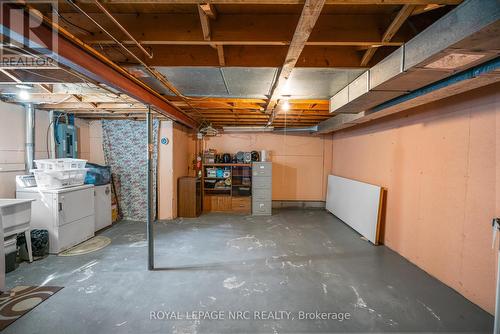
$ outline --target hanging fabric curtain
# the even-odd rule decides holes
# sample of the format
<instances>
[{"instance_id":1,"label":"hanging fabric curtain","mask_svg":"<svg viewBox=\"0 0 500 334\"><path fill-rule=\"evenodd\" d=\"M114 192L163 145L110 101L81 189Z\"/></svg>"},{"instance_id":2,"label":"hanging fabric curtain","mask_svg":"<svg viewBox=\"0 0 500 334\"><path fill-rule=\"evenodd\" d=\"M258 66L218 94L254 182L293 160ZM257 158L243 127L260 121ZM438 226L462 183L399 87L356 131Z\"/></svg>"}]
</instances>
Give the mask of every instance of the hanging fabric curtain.
<instances>
[{"instance_id":1,"label":"hanging fabric curtain","mask_svg":"<svg viewBox=\"0 0 500 334\"><path fill-rule=\"evenodd\" d=\"M103 138L103 144L104 154L107 165L111 166L113 176L117 185L117 194L121 212L123 219L127 220L146 221L147 217L147 131L146 122L142 121L122 120L102 120ZM154 145L153 160L153 208L156 208L156 191L157 155L158 157L157 145ZM153 121L153 142L157 143L159 123L157 119Z\"/></svg>"}]
</instances>

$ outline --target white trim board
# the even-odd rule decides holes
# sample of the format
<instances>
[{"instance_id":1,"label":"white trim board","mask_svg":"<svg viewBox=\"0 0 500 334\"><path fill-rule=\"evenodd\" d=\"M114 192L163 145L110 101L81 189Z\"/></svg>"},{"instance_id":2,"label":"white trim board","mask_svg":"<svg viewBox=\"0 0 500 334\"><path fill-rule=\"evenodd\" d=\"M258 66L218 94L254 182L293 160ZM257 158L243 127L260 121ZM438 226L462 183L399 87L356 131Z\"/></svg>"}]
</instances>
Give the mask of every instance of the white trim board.
<instances>
[{"instance_id":1,"label":"white trim board","mask_svg":"<svg viewBox=\"0 0 500 334\"><path fill-rule=\"evenodd\" d=\"M328 181L326 203L326 209L340 219L346 224L355 230L374 244L378 244L380 220L380 215L382 203L383 189L382 187L350 179L332 175L328 175Z\"/></svg>"}]
</instances>

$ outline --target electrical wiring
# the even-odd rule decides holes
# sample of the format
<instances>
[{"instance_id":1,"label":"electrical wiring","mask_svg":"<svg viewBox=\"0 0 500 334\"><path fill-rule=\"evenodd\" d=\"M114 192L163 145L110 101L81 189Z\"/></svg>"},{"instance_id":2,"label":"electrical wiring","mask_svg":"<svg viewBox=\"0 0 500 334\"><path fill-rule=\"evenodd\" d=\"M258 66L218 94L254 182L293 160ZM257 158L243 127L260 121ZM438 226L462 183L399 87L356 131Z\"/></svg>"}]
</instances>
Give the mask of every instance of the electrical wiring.
<instances>
[{"instance_id":1,"label":"electrical wiring","mask_svg":"<svg viewBox=\"0 0 500 334\"><path fill-rule=\"evenodd\" d=\"M88 34L93 36L94 34L95 33L82 27L78 25L73 23L64 17L54 8L53 7L53 11L57 14L58 17L68 24Z\"/></svg>"},{"instance_id":2,"label":"electrical wiring","mask_svg":"<svg viewBox=\"0 0 500 334\"><path fill-rule=\"evenodd\" d=\"M19 71L23 71L27 73L47 79L55 81L55 83L61 83L64 82L59 79L54 77L53 77L42 74L26 69L22 69Z\"/></svg>"}]
</instances>

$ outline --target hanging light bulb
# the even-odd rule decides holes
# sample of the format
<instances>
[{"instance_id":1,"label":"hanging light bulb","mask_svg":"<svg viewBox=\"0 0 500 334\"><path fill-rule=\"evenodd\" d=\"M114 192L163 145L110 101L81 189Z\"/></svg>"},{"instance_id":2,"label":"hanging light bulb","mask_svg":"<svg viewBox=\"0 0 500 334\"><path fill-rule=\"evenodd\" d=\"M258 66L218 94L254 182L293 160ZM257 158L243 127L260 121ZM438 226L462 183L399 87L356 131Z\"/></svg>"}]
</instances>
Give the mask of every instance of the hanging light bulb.
<instances>
[{"instance_id":1,"label":"hanging light bulb","mask_svg":"<svg viewBox=\"0 0 500 334\"><path fill-rule=\"evenodd\" d=\"M290 104L288 100L285 100L283 104L282 105L282 110L287 111L290 109Z\"/></svg>"},{"instance_id":2,"label":"hanging light bulb","mask_svg":"<svg viewBox=\"0 0 500 334\"><path fill-rule=\"evenodd\" d=\"M23 89L22 89L18 92L18 96L20 99L25 101L30 99L30 95L28 91Z\"/></svg>"},{"instance_id":3,"label":"hanging light bulb","mask_svg":"<svg viewBox=\"0 0 500 334\"><path fill-rule=\"evenodd\" d=\"M16 87L20 89L29 90L31 90L33 88L32 85L25 84L23 83L18 83L20 84L16 84Z\"/></svg>"}]
</instances>

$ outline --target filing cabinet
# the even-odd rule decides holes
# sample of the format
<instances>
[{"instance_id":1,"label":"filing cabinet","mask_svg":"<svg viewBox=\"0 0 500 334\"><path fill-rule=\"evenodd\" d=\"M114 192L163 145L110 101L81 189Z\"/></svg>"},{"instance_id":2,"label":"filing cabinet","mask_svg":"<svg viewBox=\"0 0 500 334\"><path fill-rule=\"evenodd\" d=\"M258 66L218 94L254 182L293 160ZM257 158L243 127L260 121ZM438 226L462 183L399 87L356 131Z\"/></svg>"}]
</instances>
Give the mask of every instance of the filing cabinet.
<instances>
[{"instance_id":1,"label":"filing cabinet","mask_svg":"<svg viewBox=\"0 0 500 334\"><path fill-rule=\"evenodd\" d=\"M252 215L272 215L272 162L252 162Z\"/></svg>"}]
</instances>

